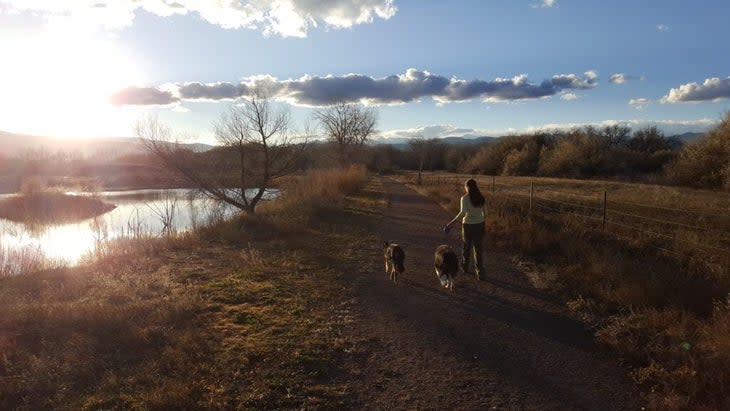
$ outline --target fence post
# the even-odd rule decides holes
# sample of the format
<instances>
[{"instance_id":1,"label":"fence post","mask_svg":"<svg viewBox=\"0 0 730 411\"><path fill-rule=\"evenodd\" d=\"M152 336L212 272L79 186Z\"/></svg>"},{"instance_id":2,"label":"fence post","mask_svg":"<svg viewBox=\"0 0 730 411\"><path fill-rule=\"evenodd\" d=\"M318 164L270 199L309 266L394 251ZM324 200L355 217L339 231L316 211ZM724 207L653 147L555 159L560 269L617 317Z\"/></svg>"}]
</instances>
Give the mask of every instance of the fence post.
<instances>
[{"instance_id":1,"label":"fence post","mask_svg":"<svg viewBox=\"0 0 730 411\"><path fill-rule=\"evenodd\" d=\"M494 195L495 192L495 177L496 176L492 175L492 190L491 190Z\"/></svg>"},{"instance_id":2,"label":"fence post","mask_svg":"<svg viewBox=\"0 0 730 411\"><path fill-rule=\"evenodd\" d=\"M603 200L603 207L602 226L602 230L605 231L606 229L606 220L607 200L607 193L608 192L604 191Z\"/></svg>"},{"instance_id":3,"label":"fence post","mask_svg":"<svg viewBox=\"0 0 730 411\"><path fill-rule=\"evenodd\" d=\"M533 183L531 180L530 184L529 203L529 210L530 214L532 214L533 208Z\"/></svg>"}]
</instances>

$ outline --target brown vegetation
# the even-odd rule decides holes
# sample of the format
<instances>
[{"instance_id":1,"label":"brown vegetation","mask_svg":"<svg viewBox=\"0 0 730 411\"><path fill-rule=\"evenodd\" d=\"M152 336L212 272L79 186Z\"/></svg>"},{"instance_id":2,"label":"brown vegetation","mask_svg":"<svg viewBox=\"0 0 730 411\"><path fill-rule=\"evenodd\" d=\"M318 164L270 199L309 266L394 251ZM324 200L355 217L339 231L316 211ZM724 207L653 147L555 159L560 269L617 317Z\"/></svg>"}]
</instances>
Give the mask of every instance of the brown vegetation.
<instances>
[{"instance_id":1,"label":"brown vegetation","mask_svg":"<svg viewBox=\"0 0 730 411\"><path fill-rule=\"evenodd\" d=\"M340 358L348 347L337 345L339 329L348 315L336 261L321 258L321 247L328 247L336 255L344 245L363 241L363 224L344 206L377 210L379 199L357 196L345 204L343 192L353 192L365 183L363 170L353 169L343 174L334 171L312 172L291 183L292 187L307 186L308 190L290 190L279 204L272 202L256 217L246 216L168 238L140 240L118 248L111 244L96 261L82 267L48 270L1 278L0 295L0 409L164 409L239 408L258 409L346 407L345 390L338 384ZM292 236L294 228L305 235Z\"/></svg>"},{"instance_id":2,"label":"brown vegetation","mask_svg":"<svg viewBox=\"0 0 730 411\"><path fill-rule=\"evenodd\" d=\"M525 175L555 176L577 178L588 178L598 176L614 176L633 177L660 172L663 166L675 158L680 142L665 137L655 126L639 130L631 134L630 128L619 126L609 126L601 129L586 127L567 132L541 133L529 135L506 137L482 148L461 166L461 170L468 173L514 176Z\"/></svg>"},{"instance_id":3,"label":"brown vegetation","mask_svg":"<svg viewBox=\"0 0 730 411\"><path fill-rule=\"evenodd\" d=\"M556 179L498 178L494 193L489 177L476 177L488 198L489 218L487 224L488 242L491 246L517 253L535 286L551 289L565 297L569 307L595 327L597 338L634 364L634 379L645 388L652 409L728 409L730 401L724 388L730 378L730 317L728 264L726 251L730 241L730 216L717 210L728 210L730 198L722 193L620 183ZM593 225L580 207L569 207L565 204L595 205L605 189L611 193L609 207L658 220L679 221L682 225L671 225L671 239L613 229L602 230L600 219ZM426 177L419 189L452 211L457 211L464 176L448 177ZM649 220L643 226L636 219L628 222L646 231L656 232L660 223ZM529 181L534 181L533 212L529 211ZM688 239L706 251L694 250L682 240ZM697 233L692 227L697 225L714 229ZM690 212L678 213L670 210L680 208ZM638 202L654 208L639 207ZM413 173L408 179L416 181Z\"/></svg>"},{"instance_id":4,"label":"brown vegetation","mask_svg":"<svg viewBox=\"0 0 730 411\"><path fill-rule=\"evenodd\" d=\"M667 173L670 180L676 184L702 188L723 188L730 191L730 114L729 112L719 126L709 132L703 139L687 146L682 150L675 162L668 167Z\"/></svg>"},{"instance_id":5,"label":"brown vegetation","mask_svg":"<svg viewBox=\"0 0 730 411\"><path fill-rule=\"evenodd\" d=\"M87 196L68 195L58 191L45 189L38 180L28 180L23 186L20 193L16 196L10 197L0 202L0 217L13 221L31 224L49 224L79 221L100 215L112 210L115 206L104 202L98 198Z\"/></svg>"}]
</instances>

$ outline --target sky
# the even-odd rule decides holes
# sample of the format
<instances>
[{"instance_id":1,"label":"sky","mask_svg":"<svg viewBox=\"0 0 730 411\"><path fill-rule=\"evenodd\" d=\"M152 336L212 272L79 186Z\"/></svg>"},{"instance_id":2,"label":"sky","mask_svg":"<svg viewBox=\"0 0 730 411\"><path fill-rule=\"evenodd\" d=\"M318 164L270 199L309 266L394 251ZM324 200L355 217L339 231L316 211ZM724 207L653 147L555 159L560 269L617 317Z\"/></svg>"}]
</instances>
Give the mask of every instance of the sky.
<instances>
[{"instance_id":1,"label":"sky","mask_svg":"<svg viewBox=\"0 0 730 411\"><path fill-rule=\"evenodd\" d=\"M0 0L0 131L63 137L132 136L136 120L152 115L171 126L184 140L212 142L214 125L224 112L258 87L267 89L279 108L290 111L295 128L304 125L314 111L342 100L377 107L380 138L498 135L586 125L624 124L637 128L655 124L668 134L708 130L730 109L730 24L730 2L723 0L644 0L640 1L546 0L117 0Z\"/></svg>"}]
</instances>

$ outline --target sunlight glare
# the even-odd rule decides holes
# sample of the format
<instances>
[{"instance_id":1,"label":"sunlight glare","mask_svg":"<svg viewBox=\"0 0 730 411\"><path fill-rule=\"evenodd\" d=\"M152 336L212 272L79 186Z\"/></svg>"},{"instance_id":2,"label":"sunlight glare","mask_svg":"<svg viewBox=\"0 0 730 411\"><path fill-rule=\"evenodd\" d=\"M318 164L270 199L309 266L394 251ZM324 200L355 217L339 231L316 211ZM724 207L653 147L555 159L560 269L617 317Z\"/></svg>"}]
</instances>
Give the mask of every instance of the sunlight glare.
<instances>
[{"instance_id":1,"label":"sunlight glare","mask_svg":"<svg viewBox=\"0 0 730 411\"><path fill-rule=\"evenodd\" d=\"M26 36L0 40L0 50L4 60L0 73L0 108L10 123L2 125L21 131L43 134L70 136L89 136L100 133L116 124L128 129L130 122L127 113L110 104L108 96L121 88L140 82L140 77L133 62L122 54L115 43L108 39L102 40L70 35L44 33L34 36Z\"/></svg>"}]
</instances>

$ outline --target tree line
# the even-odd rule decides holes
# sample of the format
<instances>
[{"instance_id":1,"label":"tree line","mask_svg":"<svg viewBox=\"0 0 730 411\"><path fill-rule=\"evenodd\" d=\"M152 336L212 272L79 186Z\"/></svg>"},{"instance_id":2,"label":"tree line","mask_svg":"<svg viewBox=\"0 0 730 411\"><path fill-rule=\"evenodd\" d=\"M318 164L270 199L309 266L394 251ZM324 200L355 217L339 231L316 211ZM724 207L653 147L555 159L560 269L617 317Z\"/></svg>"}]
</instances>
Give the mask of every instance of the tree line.
<instances>
[{"instance_id":1,"label":"tree line","mask_svg":"<svg viewBox=\"0 0 730 411\"><path fill-rule=\"evenodd\" d=\"M382 172L402 170L442 170L470 174L517 176L537 176L588 179L593 178L614 179L711 189L730 190L730 112L719 125L695 141L685 142L667 136L656 127L647 127L636 130L620 125L601 127L586 126L565 131L540 132L502 137L487 143L468 145L446 145L439 139L412 139L405 148L386 145L369 147L369 153L362 153L366 163L371 170Z\"/></svg>"}]
</instances>

